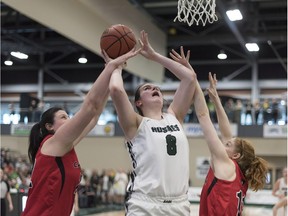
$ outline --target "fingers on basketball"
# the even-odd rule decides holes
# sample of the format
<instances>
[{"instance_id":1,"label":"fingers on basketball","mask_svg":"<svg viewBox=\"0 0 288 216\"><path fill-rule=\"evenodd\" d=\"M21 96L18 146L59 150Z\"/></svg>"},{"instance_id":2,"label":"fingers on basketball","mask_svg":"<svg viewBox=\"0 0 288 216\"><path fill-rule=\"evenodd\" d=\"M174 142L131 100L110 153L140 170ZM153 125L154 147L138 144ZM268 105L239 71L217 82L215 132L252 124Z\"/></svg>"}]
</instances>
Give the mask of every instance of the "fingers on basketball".
<instances>
[{"instance_id":1,"label":"fingers on basketball","mask_svg":"<svg viewBox=\"0 0 288 216\"><path fill-rule=\"evenodd\" d=\"M135 35L132 30L128 27L124 25L120 24L118 24L110 27L104 31L101 37L100 41L100 45L101 49L105 51L109 57L113 59L118 57L128 52L134 48L136 44L136 39Z\"/></svg>"}]
</instances>

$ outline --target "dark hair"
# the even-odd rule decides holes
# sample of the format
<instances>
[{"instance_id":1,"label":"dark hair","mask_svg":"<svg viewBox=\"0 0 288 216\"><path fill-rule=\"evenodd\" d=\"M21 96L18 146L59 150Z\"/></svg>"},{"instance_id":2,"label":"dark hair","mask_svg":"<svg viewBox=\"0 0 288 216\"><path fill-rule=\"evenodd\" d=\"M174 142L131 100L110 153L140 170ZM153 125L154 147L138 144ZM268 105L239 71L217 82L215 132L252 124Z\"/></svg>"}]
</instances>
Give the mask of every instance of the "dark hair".
<instances>
[{"instance_id":1,"label":"dark hair","mask_svg":"<svg viewBox=\"0 0 288 216\"><path fill-rule=\"evenodd\" d=\"M145 83L144 83L142 84L141 84L136 88L134 96L134 100L135 106L138 112L142 117L143 115L143 113L141 109L137 106L136 107L136 103L140 98L140 89L143 85L144 86Z\"/></svg>"},{"instance_id":2,"label":"dark hair","mask_svg":"<svg viewBox=\"0 0 288 216\"><path fill-rule=\"evenodd\" d=\"M54 123L54 119L55 113L59 111L59 110L63 110L63 108L57 107L53 107L47 110L42 114L40 122L36 123L31 129L29 137L29 141L28 156L30 160L31 163L34 164L36 155L41 143L46 136L50 134L53 134L53 132L47 130L45 126L48 123L52 124Z\"/></svg>"},{"instance_id":3,"label":"dark hair","mask_svg":"<svg viewBox=\"0 0 288 216\"><path fill-rule=\"evenodd\" d=\"M254 191L256 191L260 189L263 189L266 182L266 177L268 170L268 162L266 161L262 158L255 155L254 147L252 145L249 141L236 137L238 138L235 138L236 147L236 151L240 153L241 155L239 159L237 159L237 163L238 163L241 170L245 176L248 182L249 188L250 188Z\"/></svg>"}]
</instances>

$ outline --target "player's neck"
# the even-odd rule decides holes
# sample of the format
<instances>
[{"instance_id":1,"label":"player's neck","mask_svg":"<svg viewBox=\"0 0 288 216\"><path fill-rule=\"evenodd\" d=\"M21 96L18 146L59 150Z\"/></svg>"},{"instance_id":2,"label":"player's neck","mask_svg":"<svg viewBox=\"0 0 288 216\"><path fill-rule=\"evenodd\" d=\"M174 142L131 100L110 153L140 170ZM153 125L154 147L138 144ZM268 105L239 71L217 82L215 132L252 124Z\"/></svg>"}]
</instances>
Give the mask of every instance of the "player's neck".
<instances>
[{"instance_id":1,"label":"player's neck","mask_svg":"<svg viewBox=\"0 0 288 216\"><path fill-rule=\"evenodd\" d=\"M160 112L148 112L144 113L144 116L152 119L159 120L163 119L162 111L158 111Z\"/></svg>"}]
</instances>

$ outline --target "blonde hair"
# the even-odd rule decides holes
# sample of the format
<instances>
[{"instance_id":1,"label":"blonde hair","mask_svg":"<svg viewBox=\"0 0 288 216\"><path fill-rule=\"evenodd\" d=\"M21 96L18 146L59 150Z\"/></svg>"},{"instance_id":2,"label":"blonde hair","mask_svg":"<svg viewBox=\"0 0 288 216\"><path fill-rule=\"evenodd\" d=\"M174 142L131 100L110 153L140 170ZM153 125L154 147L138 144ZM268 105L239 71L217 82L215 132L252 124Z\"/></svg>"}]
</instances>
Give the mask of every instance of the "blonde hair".
<instances>
[{"instance_id":1,"label":"blonde hair","mask_svg":"<svg viewBox=\"0 0 288 216\"><path fill-rule=\"evenodd\" d=\"M255 151L254 148L249 141L240 138L236 138L235 141L236 152L240 153L242 155L236 160L248 183L249 188L250 188L254 191L258 191L259 189L263 189L266 182L266 177L268 170L268 162L266 161L262 158L255 155Z\"/></svg>"}]
</instances>

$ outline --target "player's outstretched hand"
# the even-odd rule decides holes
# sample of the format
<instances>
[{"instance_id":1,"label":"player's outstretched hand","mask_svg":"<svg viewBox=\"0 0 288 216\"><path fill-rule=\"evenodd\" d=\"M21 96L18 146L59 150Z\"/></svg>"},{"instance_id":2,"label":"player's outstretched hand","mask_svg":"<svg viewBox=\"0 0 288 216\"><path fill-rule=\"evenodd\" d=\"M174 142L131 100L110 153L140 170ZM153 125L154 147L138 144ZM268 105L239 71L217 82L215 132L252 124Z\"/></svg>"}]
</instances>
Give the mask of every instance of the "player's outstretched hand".
<instances>
[{"instance_id":1,"label":"player's outstretched hand","mask_svg":"<svg viewBox=\"0 0 288 216\"><path fill-rule=\"evenodd\" d=\"M188 50L186 56L185 55L184 50L182 45L180 48L180 53L181 54L177 53L173 48L169 54L172 59L177 62L181 64L190 69L192 69L192 67L189 62L190 56L190 50Z\"/></svg>"},{"instance_id":2,"label":"player's outstretched hand","mask_svg":"<svg viewBox=\"0 0 288 216\"><path fill-rule=\"evenodd\" d=\"M140 33L141 37L140 36L139 42L141 46L141 49L140 54L147 58L148 59L154 60L153 59L156 54L155 50L152 47L149 42L148 37L148 33L146 33L143 29Z\"/></svg>"},{"instance_id":3,"label":"player's outstretched hand","mask_svg":"<svg viewBox=\"0 0 288 216\"><path fill-rule=\"evenodd\" d=\"M216 100L216 99L218 96L217 89L216 91L217 81L216 74L213 74L213 77L212 74L213 73L209 72L209 80L210 84L208 89L207 87L207 91L209 95L209 97L214 103Z\"/></svg>"},{"instance_id":4,"label":"player's outstretched hand","mask_svg":"<svg viewBox=\"0 0 288 216\"><path fill-rule=\"evenodd\" d=\"M125 54L122 55L114 59L111 59L105 51L106 50L102 50L102 54L103 58L106 63L106 65L109 64L113 64L117 67L119 66L126 67L128 59L129 59L137 55L141 50L141 48L138 48L138 50L136 46L134 48Z\"/></svg>"}]
</instances>

